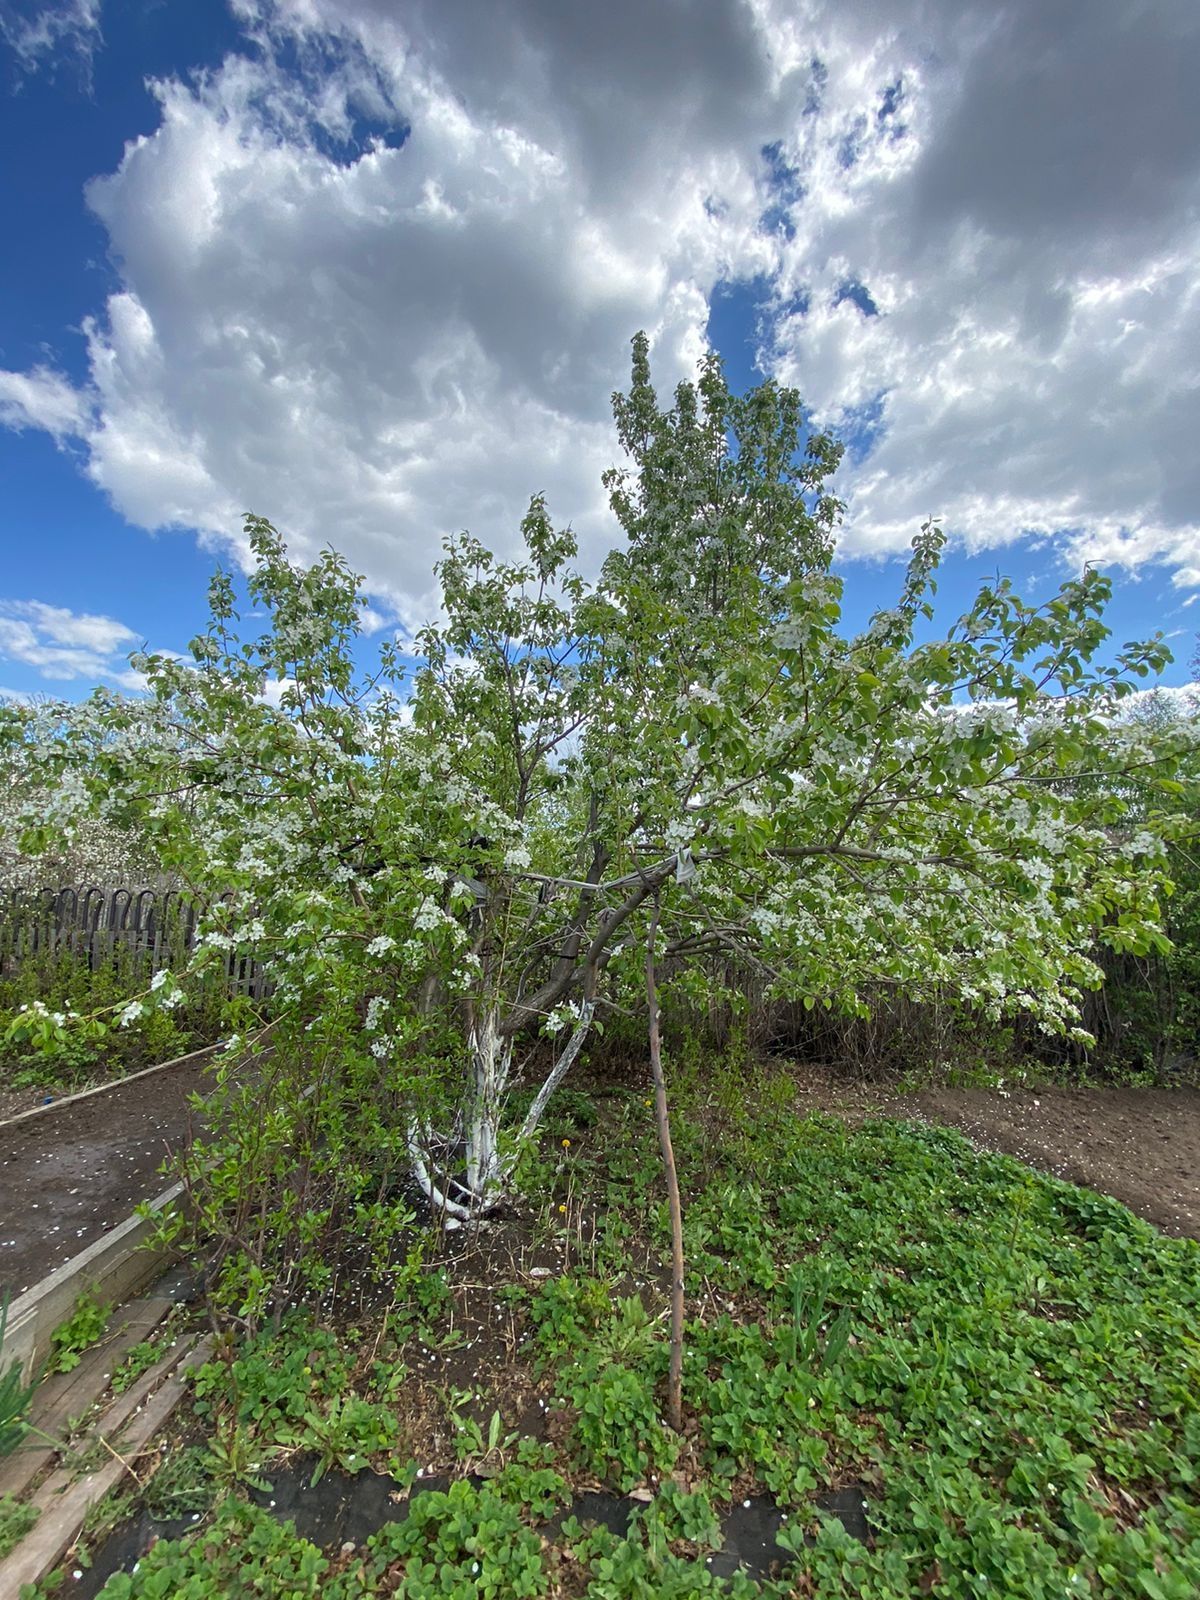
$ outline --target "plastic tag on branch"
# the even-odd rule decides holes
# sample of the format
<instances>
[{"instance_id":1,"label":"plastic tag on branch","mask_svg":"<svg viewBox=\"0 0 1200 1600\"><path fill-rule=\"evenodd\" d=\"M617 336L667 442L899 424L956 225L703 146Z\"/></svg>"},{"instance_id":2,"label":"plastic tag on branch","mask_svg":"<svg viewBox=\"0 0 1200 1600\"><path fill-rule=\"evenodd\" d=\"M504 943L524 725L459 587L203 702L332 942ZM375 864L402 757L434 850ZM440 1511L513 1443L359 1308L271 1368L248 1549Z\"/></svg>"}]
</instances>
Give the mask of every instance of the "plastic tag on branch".
<instances>
[{"instance_id":1,"label":"plastic tag on branch","mask_svg":"<svg viewBox=\"0 0 1200 1600\"><path fill-rule=\"evenodd\" d=\"M685 847L677 853L675 872L675 883L682 884L689 882L696 874L697 869L690 847Z\"/></svg>"}]
</instances>

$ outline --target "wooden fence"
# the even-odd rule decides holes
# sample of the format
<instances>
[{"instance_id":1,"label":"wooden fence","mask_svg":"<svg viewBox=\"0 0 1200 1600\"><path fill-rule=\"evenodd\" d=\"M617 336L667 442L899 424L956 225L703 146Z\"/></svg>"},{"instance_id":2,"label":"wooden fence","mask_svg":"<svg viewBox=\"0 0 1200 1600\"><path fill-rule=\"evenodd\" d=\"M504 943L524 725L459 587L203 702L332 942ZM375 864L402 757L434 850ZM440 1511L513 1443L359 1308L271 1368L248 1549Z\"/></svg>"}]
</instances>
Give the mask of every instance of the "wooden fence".
<instances>
[{"instance_id":1,"label":"wooden fence","mask_svg":"<svg viewBox=\"0 0 1200 1600\"><path fill-rule=\"evenodd\" d=\"M65 956L95 969L126 959L145 978L158 970L182 966L193 946L201 908L178 890L168 890L73 886L54 889L0 888L0 975L12 974L30 961ZM231 991L258 997L265 993L265 981L259 965L230 951L225 957L225 975Z\"/></svg>"}]
</instances>

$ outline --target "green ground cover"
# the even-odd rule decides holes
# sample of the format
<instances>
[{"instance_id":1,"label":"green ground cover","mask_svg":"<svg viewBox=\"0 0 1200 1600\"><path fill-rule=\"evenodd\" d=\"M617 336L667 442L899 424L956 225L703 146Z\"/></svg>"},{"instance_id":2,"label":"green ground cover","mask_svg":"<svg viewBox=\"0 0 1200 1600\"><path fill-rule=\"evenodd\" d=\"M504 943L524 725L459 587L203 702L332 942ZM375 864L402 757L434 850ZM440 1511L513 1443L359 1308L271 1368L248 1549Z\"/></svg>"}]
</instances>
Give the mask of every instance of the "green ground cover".
<instances>
[{"instance_id":1,"label":"green ground cover","mask_svg":"<svg viewBox=\"0 0 1200 1600\"><path fill-rule=\"evenodd\" d=\"M123 1026L113 1025L130 1002L145 992L151 980L149 970L133 962L125 951L117 951L109 964L95 971L67 952L26 961L20 970L0 978L0 1091L41 1090L64 1094L93 1082L117 1079L215 1042L225 1029L224 995L219 985L185 979L183 1002L173 1010L147 1009ZM39 1005L61 1021L48 1038L34 1037L27 1024L30 1009Z\"/></svg>"},{"instance_id":2,"label":"green ground cover","mask_svg":"<svg viewBox=\"0 0 1200 1600\"><path fill-rule=\"evenodd\" d=\"M395 1268L396 1300L325 1326L296 1312L274 1331L224 1346L197 1382L195 1440L169 1489L209 1508L194 1534L160 1542L132 1574L110 1579L105 1600L266 1595L362 1600L369 1596L652 1596L1087 1597L1189 1600L1200 1591L1200 1245L1164 1237L1115 1202L1035 1174L1007 1157L975 1154L957 1134L905 1124L793 1119L780 1093L757 1088L753 1106L682 1103L674 1120L686 1205L688 1308L684 1434L662 1424L667 1227L650 1117L641 1093L572 1100L524 1174L525 1217L495 1226L483 1255L463 1258L461 1236L415 1251ZM350 1473L385 1468L410 1483L434 1466L460 1475L354 1551L319 1550L246 1498L290 1457ZM787 1510L785 1566L772 1578L720 1580L708 1569L720 1514L754 1494L768 1494ZM568 1521L547 1535L544 1521L593 1484L645 1493L626 1537ZM867 1501L871 1537L862 1543L815 1506L818 1495L853 1484ZM480 1342L468 1388L455 1388L444 1372L468 1330ZM536 1438L517 1439L518 1412L535 1396L547 1420ZM559 1250L562 1269L530 1268Z\"/></svg>"}]
</instances>

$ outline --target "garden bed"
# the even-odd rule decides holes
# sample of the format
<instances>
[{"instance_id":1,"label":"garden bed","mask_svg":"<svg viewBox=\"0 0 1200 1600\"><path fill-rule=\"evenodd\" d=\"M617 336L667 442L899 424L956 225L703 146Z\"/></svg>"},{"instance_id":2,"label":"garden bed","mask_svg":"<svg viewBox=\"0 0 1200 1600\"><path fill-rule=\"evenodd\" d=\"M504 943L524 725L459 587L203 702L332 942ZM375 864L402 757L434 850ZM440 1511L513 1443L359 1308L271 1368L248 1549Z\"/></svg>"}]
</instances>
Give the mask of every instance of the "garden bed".
<instances>
[{"instance_id":1,"label":"garden bed","mask_svg":"<svg viewBox=\"0 0 1200 1600\"><path fill-rule=\"evenodd\" d=\"M349 1474L335 1469L313 1483L314 1459L295 1462L272 1475L270 1487L250 1492L252 1503L294 1526L296 1536L323 1550L358 1549L388 1525L402 1522L424 1495L445 1495L454 1479L436 1476L410 1491L402 1481L374 1473ZM767 1496L735 1502L720 1520L718 1547L703 1560L713 1577L729 1577L736 1573L762 1579L788 1557L777 1538L788 1522L788 1513ZM79 1600L94 1600L112 1574L132 1569L159 1539L175 1539L190 1532L199 1518L196 1512L158 1519L145 1510L113 1530L70 1590ZM569 1518L602 1527L624 1540L645 1505L644 1500L593 1490L584 1492L540 1526L542 1536L553 1545ZM857 1487L817 1497L818 1509L837 1519L851 1537L863 1541L868 1537L867 1504ZM476 1477L469 1480L479 1489L489 1480Z\"/></svg>"},{"instance_id":2,"label":"garden bed","mask_svg":"<svg viewBox=\"0 0 1200 1600\"><path fill-rule=\"evenodd\" d=\"M86 1094L108 1089L160 1068L162 1064L215 1049L212 1031L190 1033L181 1031L152 1053L131 1049L124 1055L109 1053L103 1061L97 1060L82 1071L64 1074L51 1063L39 1063L36 1058L26 1059L18 1070L11 1060L0 1061L0 1127L30 1112L44 1110ZM10 1084L14 1075L19 1080L18 1087ZM37 1081L24 1081L33 1075Z\"/></svg>"},{"instance_id":3,"label":"garden bed","mask_svg":"<svg viewBox=\"0 0 1200 1600\"><path fill-rule=\"evenodd\" d=\"M0 1289L17 1296L130 1217L135 1207L164 1188L157 1176L166 1158L189 1138L196 1118L189 1099L204 1087L210 1054L203 1052L94 1092L85 1094L0 1125Z\"/></svg>"},{"instance_id":4,"label":"garden bed","mask_svg":"<svg viewBox=\"0 0 1200 1600\"><path fill-rule=\"evenodd\" d=\"M1200 1310L1200 1256L1191 1240L1165 1238L1117 1204L920 1123L794 1118L790 1080L728 1082L729 1095L678 1100L677 1147L685 1196L687 1311L683 1433L662 1425L668 1262L658 1159L643 1090L565 1098L515 1212L470 1238L413 1231L411 1254L393 1260L373 1292L341 1263L329 1296L238 1342L198 1376L194 1412L141 1505L186 1510L187 1521L134 1520L113 1544L91 1541L98 1579L120 1567L105 1600L146 1600L161 1593L277 1593L368 1600L393 1594L491 1593L598 1600L709 1595L784 1596L1058 1594L1189 1600L1200 1584L1195 1319Z\"/></svg>"},{"instance_id":5,"label":"garden bed","mask_svg":"<svg viewBox=\"0 0 1200 1600\"><path fill-rule=\"evenodd\" d=\"M1064 1087L1038 1090L926 1089L913 1096L913 1108L925 1120L956 1127L981 1148L1000 1150L1053 1175L1112 1196L1168 1234L1200 1238L1200 1093L1197 1089Z\"/></svg>"},{"instance_id":6,"label":"garden bed","mask_svg":"<svg viewBox=\"0 0 1200 1600\"><path fill-rule=\"evenodd\" d=\"M855 1121L866 1115L884 1114L953 1127L964 1133L977 1148L1001 1151L1049 1174L1112 1196L1169 1235L1200 1238L1200 1090L1190 1087L1063 1086L1032 1089L926 1087L902 1094L885 1084L850 1084L838 1071L805 1066L796 1069L800 1109L829 1111Z\"/></svg>"}]
</instances>

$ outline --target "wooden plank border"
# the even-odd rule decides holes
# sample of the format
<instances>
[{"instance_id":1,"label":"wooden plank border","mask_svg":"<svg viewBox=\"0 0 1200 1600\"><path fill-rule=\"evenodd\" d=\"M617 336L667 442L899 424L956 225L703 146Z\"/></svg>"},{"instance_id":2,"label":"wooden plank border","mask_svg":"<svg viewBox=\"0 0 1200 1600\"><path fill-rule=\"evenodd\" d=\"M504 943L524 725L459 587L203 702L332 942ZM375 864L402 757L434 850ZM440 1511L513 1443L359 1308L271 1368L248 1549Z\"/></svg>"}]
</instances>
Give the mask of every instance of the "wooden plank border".
<instances>
[{"instance_id":1,"label":"wooden plank border","mask_svg":"<svg viewBox=\"0 0 1200 1600\"><path fill-rule=\"evenodd\" d=\"M27 1382L49 1353L52 1332L69 1316L79 1295L89 1289L101 1304L116 1307L146 1287L176 1256L176 1252L149 1244L161 1215L174 1207L184 1189L178 1182L150 1201L151 1216L132 1216L59 1267L11 1303L0 1360L0 1372L16 1361Z\"/></svg>"},{"instance_id":2,"label":"wooden plank border","mask_svg":"<svg viewBox=\"0 0 1200 1600\"><path fill-rule=\"evenodd\" d=\"M130 1472L137 1478L133 1465L149 1448L187 1392L187 1375L209 1358L212 1340L203 1338L197 1345L188 1340L180 1349L170 1351L100 1418L92 1432L103 1437L105 1428L113 1430L120 1453L113 1447L114 1459L81 1478L74 1478L68 1468L53 1475L33 1497L42 1515L0 1566L0 1590L6 1597L18 1593L24 1585L42 1580L74 1545L89 1511ZM156 1451L149 1463L151 1470L162 1461Z\"/></svg>"},{"instance_id":3,"label":"wooden plank border","mask_svg":"<svg viewBox=\"0 0 1200 1600\"><path fill-rule=\"evenodd\" d=\"M0 1373L16 1359L27 1382L49 1353L51 1333L69 1315L80 1293L91 1288L101 1304L116 1308L145 1288L164 1268L179 1257L179 1252L150 1245L162 1214L171 1210L183 1195L184 1185L178 1181L149 1201L150 1216L133 1215L53 1271L10 1304L4 1341L0 1351ZM146 1076L224 1047L216 1044L133 1076ZM54 1110L55 1106L36 1108L0 1126L6 1127L23 1118ZM117 1085L108 1085L81 1092L75 1099L102 1092ZM268 1060L274 1047L268 1046L249 1059ZM304 1092L306 1098L314 1092L312 1084Z\"/></svg>"}]
</instances>

